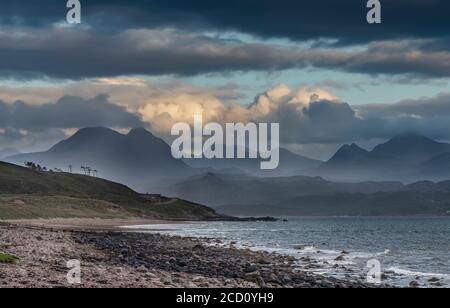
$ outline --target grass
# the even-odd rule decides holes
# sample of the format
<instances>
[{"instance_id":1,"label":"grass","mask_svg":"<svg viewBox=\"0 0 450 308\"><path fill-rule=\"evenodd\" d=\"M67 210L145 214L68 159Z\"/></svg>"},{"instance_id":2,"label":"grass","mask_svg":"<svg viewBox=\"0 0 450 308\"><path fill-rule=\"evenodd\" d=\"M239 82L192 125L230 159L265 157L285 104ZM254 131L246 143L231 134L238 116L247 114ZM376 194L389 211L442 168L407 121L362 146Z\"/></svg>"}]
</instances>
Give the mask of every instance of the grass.
<instances>
[{"instance_id":1,"label":"grass","mask_svg":"<svg viewBox=\"0 0 450 308\"><path fill-rule=\"evenodd\" d=\"M154 206L155 210L161 215L175 219L190 219L195 220L200 217L203 219L213 219L218 217L216 211L208 207L192 203L184 200L175 199L169 202L156 204Z\"/></svg>"},{"instance_id":2,"label":"grass","mask_svg":"<svg viewBox=\"0 0 450 308\"><path fill-rule=\"evenodd\" d=\"M7 196L0 196L0 220L31 219L70 218L92 218L113 219L128 218L138 215L126 210L122 207L113 203L105 201L92 199L84 199L61 196L43 196L29 195Z\"/></svg>"},{"instance_id":3,"label":"grass","mask_svg":"<svg viewBox=\"0 0 450 308\"><path fill-rule=\"evenodd\" d=\"M20 259L12 255L1 253L0 254L0 263L5 264L9 264L14 263Z\"/></svg>"},{"instance_id":4,"label":"grass","mask_svg":"<svg viewBox=\"0 0 450 308\"><path fill-rule=\"evenodd\" d=\"M207 219L218 217L214 210L200 205L181 200L173 199L173 202L159 203L145 199L138 193L123 185L98 178L66 173L37 172L22 167L0 162L0 220L48 218L117 218L140 217L160 219Z\"/></svg>"}]
</instances>

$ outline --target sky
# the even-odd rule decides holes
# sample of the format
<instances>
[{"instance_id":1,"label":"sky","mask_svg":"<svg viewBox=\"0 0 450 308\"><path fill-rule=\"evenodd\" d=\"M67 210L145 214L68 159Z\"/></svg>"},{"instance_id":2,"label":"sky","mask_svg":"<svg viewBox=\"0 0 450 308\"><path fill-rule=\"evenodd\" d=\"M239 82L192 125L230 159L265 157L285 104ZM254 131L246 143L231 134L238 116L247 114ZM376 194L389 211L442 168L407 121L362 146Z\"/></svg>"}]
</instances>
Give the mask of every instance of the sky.
<instances>
[{"instance_id":1,"label":"sky","mask_svg":"<svg viewBox=\"0 0 450 308\"><path fill-rule=\"evenodd\" d=\"M81 0L81 24L69 25L66 21L66 0L2 0L0 11L0 157L14 153L44 150L83 127L104 126L125 132L131 128L141 126L168 140L171 126L179 121L192 122L194 114L202 113L205 121L225 122L280 122L282 145L300 154L327 160L341 144L356 142L367 149L403 132L417 132L439 140L450 141L450 18L450 2L442 0L397 0L381 1L382 24L368 24L366 20L368 9L365 0L318 0L314 1L280 0L236 0L218 1L196 0L123 1L113 0Z\"/></svg>"}]
</instances>

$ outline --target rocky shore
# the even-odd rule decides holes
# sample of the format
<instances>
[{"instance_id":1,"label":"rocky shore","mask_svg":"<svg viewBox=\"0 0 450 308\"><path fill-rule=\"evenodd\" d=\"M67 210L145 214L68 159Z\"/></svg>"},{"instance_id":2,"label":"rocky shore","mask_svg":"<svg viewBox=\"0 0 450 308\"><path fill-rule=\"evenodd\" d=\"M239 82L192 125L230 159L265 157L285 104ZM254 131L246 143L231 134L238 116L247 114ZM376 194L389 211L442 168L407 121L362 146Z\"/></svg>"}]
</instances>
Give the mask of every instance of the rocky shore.
<instances>
[{"instance_id":1,"label":"rocky shore","mask_svg":"<svg viewBox=\"0 0 450 308\"><path fill-rule=\"evenodd\" d=\"M224 248L207 245L204 240L148 234L127 233L118 231L88 231L51 229L5 224L0 226L0 252L19 258L13 263L0 263L0 288L11 287L80 287L93 288L110 287L139 288L186 287L199 288L224 287L228 288L239 287L257 288L261 287L278 288L364 288L372 286L361 283L328 278L309 274L296 267L293 258L269 253L238 249L232 246ZM67 280L67 264L68 260L79 260L81 264L81 284L69 284Z\"/></svg>"}]
</instances>

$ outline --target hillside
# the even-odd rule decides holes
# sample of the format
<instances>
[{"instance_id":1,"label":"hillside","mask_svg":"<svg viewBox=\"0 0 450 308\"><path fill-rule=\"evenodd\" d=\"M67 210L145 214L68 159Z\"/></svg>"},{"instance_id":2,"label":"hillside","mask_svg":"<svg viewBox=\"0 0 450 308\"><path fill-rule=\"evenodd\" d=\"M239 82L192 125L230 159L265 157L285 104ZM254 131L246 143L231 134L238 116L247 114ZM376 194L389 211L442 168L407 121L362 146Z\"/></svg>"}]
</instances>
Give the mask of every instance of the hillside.
<instances>
[{"instance_id":1,"label":"hillside","mask_svg":"<svg viewBox=\"0 0 450 308\"><path fill-rule=\"evenodd\" d=\"M178 199L165 199L157 200L151 199L137 193L123 185L98 178L72 174L35 171L10 164L0 162L0 219L39 218L74 217L78 218L89 217L107 218L128 217L140 217L164 219L216 219L222 217L213 210L203 206Z\"/></svg>"}]
</instances>

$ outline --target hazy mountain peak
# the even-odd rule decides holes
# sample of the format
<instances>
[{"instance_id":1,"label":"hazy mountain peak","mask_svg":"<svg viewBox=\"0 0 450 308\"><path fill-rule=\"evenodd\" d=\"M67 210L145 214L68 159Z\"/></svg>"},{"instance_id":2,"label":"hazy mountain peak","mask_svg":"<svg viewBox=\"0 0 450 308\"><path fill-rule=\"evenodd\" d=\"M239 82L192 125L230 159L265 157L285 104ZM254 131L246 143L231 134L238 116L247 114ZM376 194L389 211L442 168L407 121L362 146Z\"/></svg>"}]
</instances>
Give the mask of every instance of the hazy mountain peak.
<instances>
[{"instance_id":1,"label":"hazy mountain peak","mask_svg":"<svg viewBox=\"0 0 450 308\"><path fill-rule=\"evenodd\" d=\"M73 135L65 140L58 143L51 148L50 151L63 151L69 153L73 152L75 149L79 150L83 148L89 148L100 144L100 142L105 142L108 140L112 141L119 139L122 135L115 131L111 129L102 127L91 127L89 128L84 128L80 129Z\"/></svg>"},{"instance_id":2,"label":"hazy mountain peak","mask_svg":"<svg viewBox=\"0 0 450 308\"><path fill-rule=\"evenodd\" d=\"M69 138L92 137L96 137L108 135L111 136L115 136L119 135L119 133L111 129L103 127L90 127L86 128L83 128L79 129L76 133Z\"/></svg>"},{"instance_id":3,"label":"hazy mountain peak","mask_svg":"<svg viewBox=\"0 0 450 308\"><path fill-rule=\"evenodd\" d=\"M422 142L437 143L437 142L423 135L413 132L408 132L401 134L394 137L390 140L389 139L388 143L403 142Z\"/></svg>"},{"instance_id":4,"label":"hazy mountain peak","mask_svg":"<svg viewBox=\"0 0 450 308\"><path fill-rule=\"evenodd\" d=\"M392 138L388 142L381 144L374 148L373 153L380 155L396 157L405 160L419 163L439 154L450 151L450 145L448 144L437 142L425 136L415 133L405 133Z\"/></svg>"},{"instance_id":5,"label":"hazy mountain peak","mask_svg":"<svg viewBox=\"0 0 450 308\"><path fill-rule=\"evenodd\" d=\"M354 143L350 145L348 145L348 144L341 147L331 159L330 161L333 162L345 162L352 161L361 157L369 153L368 151L358 146L358 145Z\"/></svg>"},{"instance_id":6,"label":"hazy mountain peak","mask_svg":"<svg viewBox=\"0 0 450 308\"><path fill-rule=\"evenodd\" d=\"M129 131L128 136L154 136L151 132L142 127L136 127L138 128L134 128Z\"/></svg>"},{"instance_id":7,"label":"hazy mountain peak","mask_svg":"<svg viewBox=\"0 0 450 308\"><path fill-rule=\"evenodd\" d=\"M309 171L310 175L320 175L328 179L339 180L395 180L412 181L434 179L440 179L448 177L447 171L450 166L450 144L439 142L417 133L412 132L408 132L396 136L384 143L377 146L371 151L366 151L355 144L342 146L331 159L315 170Z\"/></svg>"},{"instance_id":8,"label":"hazy mountain peak","mask_svg":"<svg viewBox=\"0 0 450 308\"><path fill-rule=\"evenodd\" d=\"M212 181L221 181L222 179L218 174L210 172L209 172L207 173L206 173L202 176L203 180Z\"/></svg>"},{"instance_id":9,"label":"hazy mountain peak","mask_svg":"<svg viewBox=\"0 0 450 308\"><path fill-rule=\"evenodd\" d=\"M362 148L355 143L350 144L352 145L347 145L347 146L350 150L357 151L361 151L368 152Z\"/></svg>"}]
</instances>

